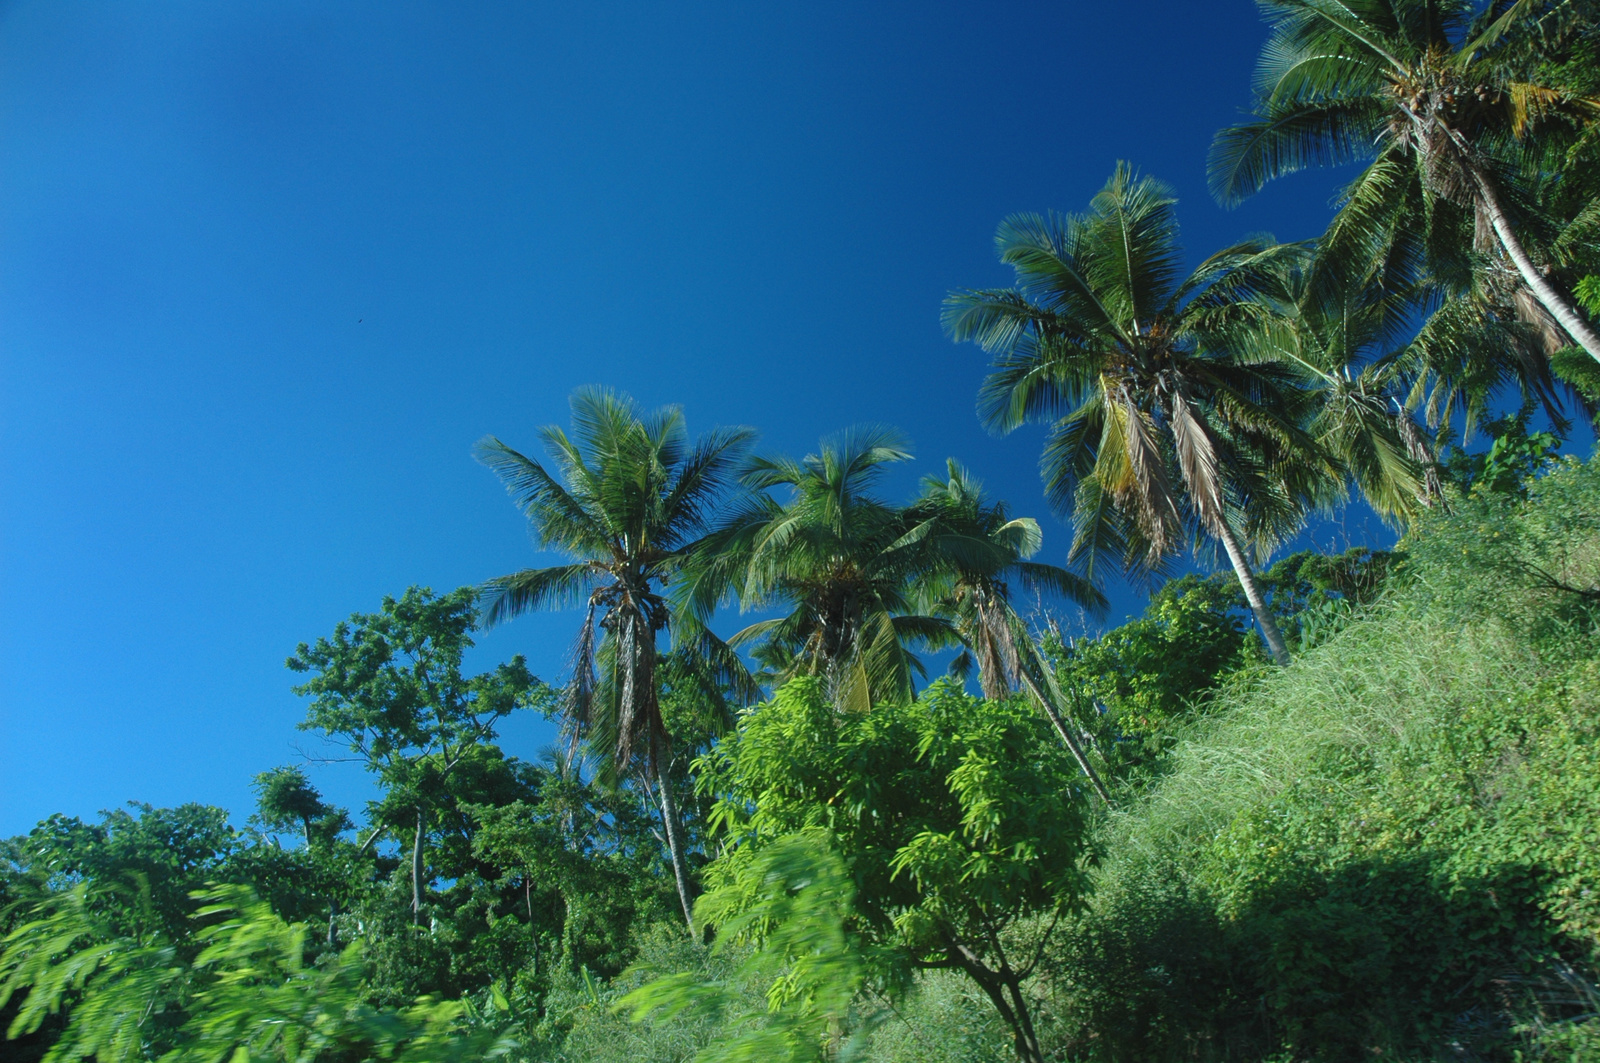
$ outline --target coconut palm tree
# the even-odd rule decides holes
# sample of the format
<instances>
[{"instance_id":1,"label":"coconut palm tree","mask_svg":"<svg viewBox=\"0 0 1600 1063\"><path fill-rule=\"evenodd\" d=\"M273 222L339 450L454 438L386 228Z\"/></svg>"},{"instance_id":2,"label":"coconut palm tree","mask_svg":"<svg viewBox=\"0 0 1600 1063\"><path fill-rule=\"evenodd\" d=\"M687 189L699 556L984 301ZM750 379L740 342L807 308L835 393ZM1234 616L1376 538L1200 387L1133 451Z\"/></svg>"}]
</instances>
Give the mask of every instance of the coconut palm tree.
<instances>
[{"instance_id":1,"label":"coconut palm tree","mask_svg":"<svg viewBox=\"0 0 1600 1063\"><path fill-rule=\"evenodd\" d=\"M1012 518L1005 503L987 500L981 483L951 458L946 478L924 477L922 495L904 513L909 526L897 548L925 551L930 575L919 588L922 611L950 619L964 648L950 663L951 674L964 678L976 667L985 698L1007 698L1020 686L1025 687L1043 710L1103 800L1110 796L1061 710L1061 698L1044 661L1012 600L1013 590L1066 599L1094 613L1103 613L1110 603L1090 581L1063 568L1030 560L1042 546L1042 530L1033 518Z\"/></svg>"},{"instance_id":2,"label":"coconut palm tree","mask_svg":"<svg viewBox=\"0 0 1600 1063\"><path fill-rule=\"evenodd\" d=\"M1423 412L1427 426L1449 432L1452 410L1461 409L1468 433L1494 396L1508 386L1519 388L1524 401L1540 401L1561 424L1556 382L1536 331L1471 299L1439 300L1431 283L1397 283L1395 279L1355 273L1309 247L1287 248L1279 260L1279 283L1258 285L1248 314L1228 335L1228 345L1243 361L1269 361L1294 373L1299 391L1314 397L1306 431L1380 516L1401 527L1441 498L1434 443L1413 412ZM1421 328L1415 326L1419 308L1427 314Z\"/></svg>"},{"instance_id":3,"label":"coconut palm tree","mask_svg":"<svg viewBox=\"0 0 1600 1063\"><path fill-rule=\"evenodd\" d=\"M1017 272L1014 289L957 291L945 300L944 326L957 341L973 341L997 358L979 393L979 415L992 430L1008 432L1031 420L1053 424L1041 463L1049 500L1075 527L1070 559L1091 579L1102 554L1119 554L1125 569L1152 569L1176 551L1189 528L1207 534L1224 547L1274 660L1287 664L1289 651L1253 571L1246 537L1265 547L1298 527L1308 506L1327 504L1336 488L1337 472L1298 426L1308 411L1291 373L1274 363L1245 364L1218 347L1219 338L1250 316L1250 300L1271 278L1282 249L1265 240L1246 242L1213 256L1182 278L1173 196L1167 186L1120 166L1084 215L1015 215L1004 220L996 237L1000 258Z\"/></svg>"},{"instance_id":4,"label":"coconut palm tree","mask_svg":"<svg viewBox=\"0 0 1600 1063\"><path fill-rule=\"evenodd\" d=\"M1551 145L1536 134L1556 124L1589 124L1600 116L1600 100L1577 97L1539 79L1538 49L1530 44L1551 31L1572 5L1539 0L1309 0L1262 0L1273 31L1258 66L1256 120L1223 130L1214 142L1211 164L1213 191L1223 203L1237 203L1273 178L1310 166L1371 160L1346 191L1344 206L1327 239L1343 251L1401 260L1458 256L1463 236L1484 251L1497 248L1530 297L1522 306L1600 360L1600 336L1547 270L1559 263L1538 261L1526 239L1533 210L1520 175L1551 168L1540 156ZM1560 32L1594 32L1594 26L1560 26Z\"/></svg>"},{"instance_id":5,"label":"coconut palm tree","mask_svg":"<svg viewBox=\"0 0 1600 1063\"><path fill-rule=\"evenodd\" d=\"M976 668L985 698L1004 698L1017 688L1022 651L1017 640L1019 619L1012 603L1013 591L1064 599L1099 615L1109 606L1105 596L1090 581L1066 569L1032 560L1042 545L1042 532L1036 519L1011 517L1007 504L987 498L982 483L951 458L944 477L925 476L920 497L904 512L908 528L896 545L926 552L928 576L919 590L921 611L947 617L954 625L964 649L950 663L951 674L964 678Z\"/></svg>"},{"instance_id":6,"label":"coconut palm tree","mask_svg":"<svg viewBox=\"0 0 1600 1063\"><path fill-rule=\"evenodd\" d=\"M693 932L691 885L679 806L670 781L671 737L662 719L658 681L658 636L669 631L680 645L693 647L722 686L753 697L757 692L735 653L691 617L675 617L664 593L736 482L735 474L754 435L750 429L719 429L691 443L677 406L643 414L629 397L604 389L587 388L571 397L573 436L552 425L539 430L556 472L490 436L478 444L478 458L500 475L516 504L526 514L538 545L567 553L567 563L515 572L485 583L484 622L490 626L532 610L584 605L587 609L575 643L573 677L566 691L564 717L573 741L588 739L612 779L636 770L657 795L684 916Z\"/></svg>"},{"instance_id":7,"label":"coconut palm tree","mask_svg":"<svg viewBox=\"0 0 1600 1063\"><path fill-rule=\"evenodd\" d=\"M907 645L938 647L957 643L949 621L914 611L914 585L927 569L923 551L896 548L905 530L901 512L871 493L885 466L911 457L899 435L884 428L861 428L822 441L819 451L800 460L782 457L752 459L743 483L757 493L703 542L678 592L685 611L704 620L720 605L736 600L744 611L786 607L785 614L750 625L727 640L731 646L752 646L778 680L797 674L823 675L837 704L848 710L864 711L876 702L911 698L913 677L922 667ZM769 494L774 490L788 493L782 500Z\"/></svg>"}]
</instances>

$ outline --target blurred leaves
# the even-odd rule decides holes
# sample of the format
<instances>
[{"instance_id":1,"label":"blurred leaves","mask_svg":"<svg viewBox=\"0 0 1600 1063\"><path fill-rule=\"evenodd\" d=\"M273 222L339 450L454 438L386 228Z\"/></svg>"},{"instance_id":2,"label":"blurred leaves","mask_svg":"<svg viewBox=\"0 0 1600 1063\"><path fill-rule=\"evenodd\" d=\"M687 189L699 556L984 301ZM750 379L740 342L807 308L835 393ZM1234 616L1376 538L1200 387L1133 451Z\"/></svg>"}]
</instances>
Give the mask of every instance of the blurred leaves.
<instances>
[{"instance_id":1,"label":"blurred leaves","mask_svg":"<svg viewBox=\"0 0 1600 1063\"><path fill-rule=\"evenodd\" d=\"M45 1063L64 1063L92 1057L103 1063L156 1059L164 1063L315 1063L352 1058L392 1060L402 1063L494 1058L502 1047L493 1033L459 1031L462 1005L421 998L401 1010L378 1009L365 1002L363 950L358 942L317 967L306 963L307 928L284 922L243 886L216 886L197 894L200 952L192 961L182 962L165 934L123 936L109 929L88 904L89 885L37 901L26 920L6 937L0 960L0 1005L18 993L26 996L7 1036L30 1033L71 1002L70 1018Z\"/></svg>"}]
</instances>

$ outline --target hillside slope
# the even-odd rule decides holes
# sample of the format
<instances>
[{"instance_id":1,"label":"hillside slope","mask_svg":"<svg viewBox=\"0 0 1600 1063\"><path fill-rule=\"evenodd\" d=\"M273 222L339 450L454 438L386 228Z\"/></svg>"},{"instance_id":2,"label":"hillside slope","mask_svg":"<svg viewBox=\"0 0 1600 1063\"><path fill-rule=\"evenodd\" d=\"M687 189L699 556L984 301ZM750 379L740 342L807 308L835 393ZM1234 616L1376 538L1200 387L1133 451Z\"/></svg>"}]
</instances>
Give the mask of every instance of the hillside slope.
<instances>
[{"instance_id":1,"label":"hillside slope","mask_svg":"<svg viewBox=\"0 0 1600 1063\"><path fill-rule=\"evenodd\" d=\"M1530 498L1482 497L1462 503L1409 537L1409 559L1389 596L1287 670L1223 699L1207 723L1178 746L1170 775L1109 825L1094 899L1072 932L1061 935L1050 994L1068 1058L1131 1059L1586 1058L1600 1051L1594 973L1600 949L1600 595L1600 464L1569 462L1532 486Z\"/></svg>"}]
</instances>

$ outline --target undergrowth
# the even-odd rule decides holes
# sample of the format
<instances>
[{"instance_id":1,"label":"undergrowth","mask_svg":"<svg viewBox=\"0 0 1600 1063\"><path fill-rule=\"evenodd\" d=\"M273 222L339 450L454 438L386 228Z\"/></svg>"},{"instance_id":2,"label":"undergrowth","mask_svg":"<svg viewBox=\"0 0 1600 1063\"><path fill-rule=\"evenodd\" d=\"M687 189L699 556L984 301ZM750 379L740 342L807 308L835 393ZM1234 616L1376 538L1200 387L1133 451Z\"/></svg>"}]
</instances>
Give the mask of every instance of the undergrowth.
<instances>
[{"instance_id":1,"label":"undergrowth","mask_svg":"<svg viewBox=\"0 0 1600 1063\"><path fill-rule=\"evenodd\" d=\"M1600 1051L1592 988L1600 938L1600 670L1595 659L1600 572L1600 467L1569 463L1535 485L1528 500L1480 496L1423 525L1405 545L1411 557L1388 596L1288 669L1221 696L1206 720L1176 746L1169 774L1143 797L1109 818L1089 910L1059 938L1050 989L1065 1056L1093 1059L1589 1058Z\"/></svg>"}]
</instances>

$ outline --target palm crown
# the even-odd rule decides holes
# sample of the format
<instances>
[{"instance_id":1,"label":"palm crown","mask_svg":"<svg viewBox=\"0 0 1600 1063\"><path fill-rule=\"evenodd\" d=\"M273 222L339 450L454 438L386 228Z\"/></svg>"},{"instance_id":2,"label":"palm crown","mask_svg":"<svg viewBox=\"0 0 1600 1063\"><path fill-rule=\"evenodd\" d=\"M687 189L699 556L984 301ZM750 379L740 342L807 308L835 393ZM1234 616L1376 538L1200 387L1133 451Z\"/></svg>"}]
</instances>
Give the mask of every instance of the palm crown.
<instances>
[{"instance_id":1,"label":"palm crown","mask_svg":"<svg viewBox=\"0 0 1600 1063\"><path fill-rule=\"evenodd\" d=\"M1420 412L1428 425L1448 434L1455 409L1464 411L1468 431L1495 395L1508 385L1519 387L1525 399L1539 399L1559 422L1559 401L1549 366L1534 335L1517 322L1470 299L1440 300L1427 278L1409 282L1347 270L1326 253L1307 248L1284 248L1275 283L1262 285L1254 295L1251 319L1229 333L1229 343L1242 360L1276 362L1296 377L1297 388L1312 398L1305 430L1382 518L1403 526L1441 497L1433 440L1413 415ZM1430 311L1419 329L1415 323L1418 306Z\"/></svg>"},{"instance_id":2,"label":"palm crown","mask_svg":"<svg viewBox=\"0 0 1600 1063\"><path fill-rule=\"evenodd\" d=\"M973 341L997 356L979 394L979 414L993 430L1009 431L1032 419L1052 422L1041 465L1049 498L1057 510L1069 512L1076 532L1070 558L1092 577L1103 554L1119 555L1125 568L1153 568L1178 548L1187 527L1196 527L1221 541L1256 606L1252 575L1236 528L1242 527L1259 543L1270 543L1298 525L1306 507L1328 499L1335 470L1298 427L1306 399L1285 367L1271 361L1249 364L1229 356L1222 344L1231 331L1253 320L1252 298L1273 282L1284 250L1263 239L1248 241L1212 256L1183 278L1173 198L1167 186L1120 166L1084 215L1016 215L1003 221L996 238L1000 258L1016 271L1016 288L955 292L946 301L944 324L955 339ZM1263 604L1255 612L1271 645L1277 628Z\"/></svg>"},{"instance_id":3,"label":"palm crown","mask_svg":"<svg viewBox=\"0 0 1600 1063\"><path fill-rule=\"evenodd\" d=\"M1520 308L1553 333L1563 332L1599 359L1600 338L1548 272L1555 262L1536 263L1526 242L1533 210L1530 198L1518 195L1522 174L1548 169L1539 155L1551 151L1553 138L1529 136L1536 128L1559 122L1583 125L1600 115L1600 101L1570 95L1538 78L1537 51L1525 43L1563 30L1563 4L1526 0L1481 4L1465 0L1266 0L1262 5L1274 29L1258 65L1256 120L1222 131L1212 151L1212 189L1223 203L1238 202L1273 178L1310 166L1369 160L1367 168L1347 190L1345 205L1326 238L1330 247L1391 262L1432 262L1458 257L1463 238L1483 253L1498 244L1528 294Z\"/></svg>"},{"instance_id":4,"label":"palm crown","mask_svg":"<svg viewBox=\"0 0 1600 1063\"><path fill-rule=\"evenodd\" d=\"M952 459L945 478L926 476L921 497L905 511L909 529L902 537L901 545L918 544L931 555L930 573L920 590L923 611L950 619L965 649L951 662L951 673L964 677L976 666L985 697L1004 698L1015 689L1029 654L1027 633L1012 601L1015 592L1063 598L1098 614L1109 605L1103 594L1085 578L1060 567L1031 560L1042 546L1042 530L1033 518L1012 517L1005 503L988 499L981 483Z\"/></svg>"},{"instance_id":5,"label":"palm crown","mask_svg":"<svg viewBox=\"0 0 1600 1063\"><path fill-rule=\"evenodd\" d=\"M724 601L736 599L744 610L762 610L781 603L790 609L785 615L751 625L729 639L732 645L760 644L760 652L783 676L802 673L825 675L839 704L858 710L885 699L908 699L919 663L905 643L954 644L955 634L946 621L914 611L912 590L924 565L920 552L898 543L905 529L900 511L871 493L885 466L911 457L904 443L892 430L865 427L824 440L818 451L799 460L783 457L759 458L748 463L743 482L758 494L705 540L682 592L688 609L703 618ZM782 501L765 492L785 491Z\"/></svg>"}]
</instances>

